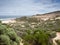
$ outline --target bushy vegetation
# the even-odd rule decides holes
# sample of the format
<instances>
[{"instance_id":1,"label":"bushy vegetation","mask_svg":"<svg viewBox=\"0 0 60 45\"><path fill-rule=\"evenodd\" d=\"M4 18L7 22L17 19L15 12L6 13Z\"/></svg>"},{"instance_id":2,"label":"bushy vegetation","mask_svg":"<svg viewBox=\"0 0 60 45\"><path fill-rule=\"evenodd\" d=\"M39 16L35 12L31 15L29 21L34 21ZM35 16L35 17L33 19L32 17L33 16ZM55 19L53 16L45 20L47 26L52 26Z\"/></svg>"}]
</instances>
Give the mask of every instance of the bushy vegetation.
<instances>
[{"instance_id":1,"label":"bushy vegetation","mask_svg":"<svg viewBox=\"0 0 60 45\"><path fill-rule=\"evenodd\" d=\"M54 38L56 36L56 32L60 32L60 19L55 19L55 18L53 20L48 19L48 20L44 21L42 20L39 21L33 18L27 18L27 17L23 17L23 20L22 21L24 21L24 23L21 24L21 23L17 23L13 25L12 28L14 28L18 35L20 36L21 38L23 38L24 41L24 45L52 45L53 43L51 39ZM21 25L24 25L25 27L21 27ZM19 19L21 21L21 20ZM22 18L21 19L22 19ZM17 19L18 20L18 19ZM18 22L18 21L17 22ZM34 26L34 27L33 27Z\"/></svg>"},{"instance_id":2,"label":"bushy vegetation","mask_svg":"<svg viewBox=\"0 0 60 45\"><path fill-rule=\"evenodd\" d=\"M4 44L4 45L19 45L19 37L18 36L20 36L23 40L24 45L52 45L53 43L51 39L54 38L56 36L56 30L57 32L60 32L60 20L59 19L53 19L53 20L50 20L51 19L44 21L43 20L37 20L36 18L32 18L32 17L21 17L21 18L18 18L16 19L17 22L11 25L10 23L9 25L4 24L2 25L2 24L0 24L0 34L1 36L0 36L0 43L2 45ZM58 44L60 44L60 41L57 41ZM21 21L24 23L21 23ZM9 26L11 26L9 27ZM12 28L14 28L12 29ZM17 32L15 33L15 32ZM16 34L16 33L18 33ZM18 36L17 35L18 34ZM3 28L2 27L3 27Z\"/></svg>"},{"instance_id":3,"label":"bushy vegetation","mask_svg":"<svg viewBox=\"0 0 60 45\"><path fill-rule=\"evenodd\" d=\"M20 39L17 35L13 28L11 28L6 25L0 23L0 45L20 45Z\"/></svg>"},{"instance_id":4,"label":"bushy vegetation","mask_svg":"<svg viewBox=\"0 0 60 45\"><path fill-rule=\"evenodd\" d=\"M25 16L22 16L24 17L14 19L17 21L25 21L26 23L26 21L30 23L33 22L39 23L38 22L40 21L36 19L38 18L29 17Z\"/></svg>"},{"instance_id":5,"label":"bushy vegetation","mask_svg":"<svg viewBox=\"0 0 60 45\"><path fill-rule=\"evenodd\" d=\"M51 38L53 38L57 35L55 35L55 32L53 33L51 32L50 33L46 31L38 29L38 30L34 30L34 31L28 30L25 35L22 37L24 41L24 45L52 45L54 43L52 41ZM52 37L52 34L53 34L53 37ZM51 33L52 33L52 34ZM54 35L55 35L55 36Z\"/></svg>"},{"instance_id":6,"label":"bushy vegetation","mask_svg":"<svg viewBox=\"0 0 60 45\"><path fill-rule=\"evenodd\" d=\"M21 21L24 21L25 22L25 24L22 24L26 26L26 25L29 25L26 27L28 29L27 27L29 27L31 29L31 26L34 25L34 30L35 28L39 28L44 30L53 30L53 31L60 31L60 19L55 19L58 18L58 16L54 18L52 20L51 19L48 19L48 20L44 21L40 19L39 21L37 18L34 18L34 17L26 17L26 16L19 18L16 19L17 22L20 21L21 22ZM35 23L35 24L32 24L32 23ZM25 24L27 24L25 25Z\"/></svg>"}]
</instances>

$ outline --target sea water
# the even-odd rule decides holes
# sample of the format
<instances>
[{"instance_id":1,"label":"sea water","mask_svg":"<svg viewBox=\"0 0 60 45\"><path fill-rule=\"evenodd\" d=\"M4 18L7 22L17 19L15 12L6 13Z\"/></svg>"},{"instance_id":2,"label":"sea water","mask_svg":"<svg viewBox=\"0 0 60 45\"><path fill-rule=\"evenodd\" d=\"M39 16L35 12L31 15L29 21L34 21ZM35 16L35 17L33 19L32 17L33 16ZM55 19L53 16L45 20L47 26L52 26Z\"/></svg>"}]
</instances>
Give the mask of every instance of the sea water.
<instances>
[{"instance_id":1,"label":"sea water","mask_svg":"<svg viewBox=\"0 0 60 45\"><path fill-rule=\"evenodd\" d=\"M21 17L19 16L0 16L0 20L4 20L15 19Z\"/></svg>"}]
</instances>

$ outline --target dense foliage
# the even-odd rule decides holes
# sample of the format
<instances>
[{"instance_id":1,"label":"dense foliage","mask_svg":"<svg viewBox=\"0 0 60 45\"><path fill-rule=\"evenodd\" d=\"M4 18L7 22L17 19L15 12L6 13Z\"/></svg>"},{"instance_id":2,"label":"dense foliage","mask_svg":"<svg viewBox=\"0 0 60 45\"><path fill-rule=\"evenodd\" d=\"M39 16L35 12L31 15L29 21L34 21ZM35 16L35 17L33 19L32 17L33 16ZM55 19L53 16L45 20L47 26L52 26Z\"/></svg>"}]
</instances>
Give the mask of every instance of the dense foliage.
<instances>
[{"instance_id":1,"label":"dense foliage","mask_svg":"<svg viewBox=\"0 0 60 45\"><path fill-rule=\"evenodd\" d=\"M49 19L45 21L41 20L40 21L34 18L30 18L24 17L23 18L19 18L19 20L17 17L17 23L16 23L12 26L20 37L23 38L24 42L24 45L52 45L53 43L51 39L55 37L56 35L55 31L56 32L60 32L60 19L55 19L58 17L51 19L53 20ZM25 23L20 23L22 21ZM18 22L19 22L19 23L18 24ZM22 28L22 26L23 26L23 27ZM36 29L37 29L37 30L36 31ZM28 31L28 32L27 33L27 31Z\"/></svg>"},{"instance_id":2,"label":"dense foliage","mask_svg":"<svg viewBox=\"0 0 60 45\"><path fill-rule=\"evenodd\" d=\"M25 17L17 18L16 21L18 22L19 20L19 22L23 21L25 24L23 24L25 27L25 28L29 29L27 28L28 27L31 29L32 26L34 26L34 30L36 28L39 28L45 30L51 30L56 31L60 31L60 19L56 19L60 17L58 16L54 17L56 18L49 19L45 21L40 19L39 20L36 18L32 17L28 17L24 16ZM26 27L26 25L28 26ZM17 23L17 24L18 24L19 23ZM33 23L33 24L32 25L32 23Z\"/></svg>"},{"instance_id":3,"label":"dense foliage","mask_svg":"<svg viewBox=\"0 0 60 45\"><path fill-rule=\"evenodd\" d=\"M52 32L49 33L49 32L47 32L42 30L34 30L34 31L28 30L25 35L22 37L24 39L24 45L52 45L54 43L52 42L51 38L54 38L56 35L55 35L55 32L53 33ZM52 37L52 34L53 34L53 37ZM51 34L50 34L51 33ZM54 36L55 35L55 36Z\"/></svg>"},{"instance_id":4,"label":"dense foliage","mask_svg":"<svg viewBox=\"0 0 60 45\"><path fill-rule=\"evenodd\" d=\"M19 45L19 37L18 36L20 36L23 40L24 45L53 45L53 43L51 39L54 38L56 36L56 32L59 32L60 31L60 19L55 19L55 18L53 20L48 19L48 20L44 21L43 20L38 20L36 18L32 18L32 17L21 17L21 18L18 18L16 19L17 22L13 24L8 24L8 25L5 25L5 24L0 24L0 45ZM58 44L60 44L60 41L56 41ZM4 27L2 28L2 27ZM15 33L15 32L17 32ZM18 34L18 36L17 35ZM1 22L0 22L1 23ZM9 27L10 26L10 27ZM13 29L12 28L13 28ZM17 34L16 34L17 33Z\"/></svg>"},{"instance_id":5,"label":"dense foliage","mask_svg":"<svg viewBox=\"0 0 60 45\"><path fill-rule=\"evenodd\" d=\"M2 24L0 24L0 45L21 45L19 43L20 39L17 35L15 31L13 31L15 30L11 28L6 25Z\"/></svg>"}]
</instances>

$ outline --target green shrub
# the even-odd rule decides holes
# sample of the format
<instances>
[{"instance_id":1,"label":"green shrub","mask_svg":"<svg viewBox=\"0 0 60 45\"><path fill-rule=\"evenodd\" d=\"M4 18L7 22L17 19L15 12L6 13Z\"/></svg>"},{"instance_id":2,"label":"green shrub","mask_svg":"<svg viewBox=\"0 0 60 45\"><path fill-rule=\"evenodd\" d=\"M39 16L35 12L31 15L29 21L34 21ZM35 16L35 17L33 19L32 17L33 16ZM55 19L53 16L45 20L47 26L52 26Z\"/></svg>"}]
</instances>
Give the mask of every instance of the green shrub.
<instances>
[{"instance_id":1,"label":"green shrub","mask_svg":"<svg viewBox=\"0 0 60 45\"><path fill-rule=\"evenodd\" d=\"M10 45L10 38L6 35L0 35L0 45L5 44L6 45Z\"/></svg>"},{"instance_id":2,"label":"green shrub","mask_svg":"<svg viewBox=\"0 0 60 45\"><path fill-rule=\"evenodd\" d=\"M36 30L32 32L30 31L31 32L27 31L26 34L23 39L26 41L26 42L24 42L24 44L28 44L35 45L52 45L52 44L49 39L50 39L50 37L47 33L42 30ZM29 43L25 43L27 42L28 42Z\"/></svg>"},{"instance_id":3,"label":"green shrub","mask_svg":"<svg viewBox=\"0 0 60 45\"><path fill-rule=\"evenodd\" d=\"M11 45L18 45L15 41L14 43L11 39Z\"/></svg>"},{"instance_id":4,"label":"green shrub","mask_svg":"<svg viewBox=\"0 0 60 45\"><path fill-rule=\"evenodd\" d=\"M6 32L6 26L5 25L1 25L0 23L0 34L5 34Z\"/></svg>"},{"instance_id":5,"label":"green shrub","mask_svg":"<svg viewBox=\"0 0 60 45\"><path fill-rule=\"evenodd\" d=\"M15 29L10 28L12 27L7 27L7 25L0 24L0 45L20 45L20 39L14 30Z\"/></svg>"}]
</instances>

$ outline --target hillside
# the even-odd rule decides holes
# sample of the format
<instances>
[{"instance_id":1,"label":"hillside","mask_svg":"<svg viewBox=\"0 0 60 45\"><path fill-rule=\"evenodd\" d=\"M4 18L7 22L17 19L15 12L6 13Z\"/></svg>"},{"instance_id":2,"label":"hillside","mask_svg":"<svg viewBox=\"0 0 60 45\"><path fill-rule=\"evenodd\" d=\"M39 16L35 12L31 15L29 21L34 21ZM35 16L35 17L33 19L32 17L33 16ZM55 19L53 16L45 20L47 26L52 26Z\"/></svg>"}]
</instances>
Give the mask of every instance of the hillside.
<instances>
[{"instance_id":1,"label":"hillside","mask_svg":"<svg viewBox=\"0 0 60 45\"><path fill-rule=\"evenodd\" d=\"M60 11L54 11L56 12L52 12L43 14L37 14L32 17L43 20L54 19L52 18L60 17Z\"/></svg>"},{"instance_id":2,"label":"hillside","mask_svg":"<svg viewBox=\"0 0 60 45\"><path fill-rule=\"evenodd\" d=\"M40 15L42 14L32 16L30 17L26 17L26 16L19 18L16 19L16 23L12 26L16 31L16 29L20 30L19 34L21 32L22 33L26 31L26 30L39 29L46 30L50 30L59 31L60 29L60 11L54 11L56 12L52 12L44 14ZM18 28L15 28L16 27Z\"/></svg>"},{"instance_id":3,"label":"hillside","mask_svg":"<svg viewBox=\"0 0 60 45\"><path fill-rule=\"evenodd\" d=\"M55 11L55 12L46 13L46 14L36 14L37 15L31 16L31 17L26 17L25 15L24 17L16 18L16 19L14 19L15 22L14 23L10 23L13 22L13 20L10 22L8 24L6 23L6 24L3 23L3 25L6 25L7 24L7 30L9 26L11 28L14 29L15 32L16 32L17 36L19 36L20 38L22 38L22 41L21 41L23 45L53 45L54 43L53 41L57 42L57 44L60 44L60 42L59 42L60 40L56 40L54 39L56 36L57 33L56 32L59 32L60 33L60 11ZM54 39L54 40L51 40L51 39ZM16 41L16 40L13 40L13 41ZM14 37L11 37L14 38ZM16 45L18 45L16 44ZM2 23L1 23L2 24ZM2 29L3 29L3 28ZM6 33L6 32L5 32ZM9 32L8 33L9 33ZM12 34L11 35L12 35ZM60 38L59 38L60 39ZM19 41L19 40L18 40ZM18 42L19 43L19 42ZM14 44L15 44L15 43Z\"/></svg>"}]
</instances>

